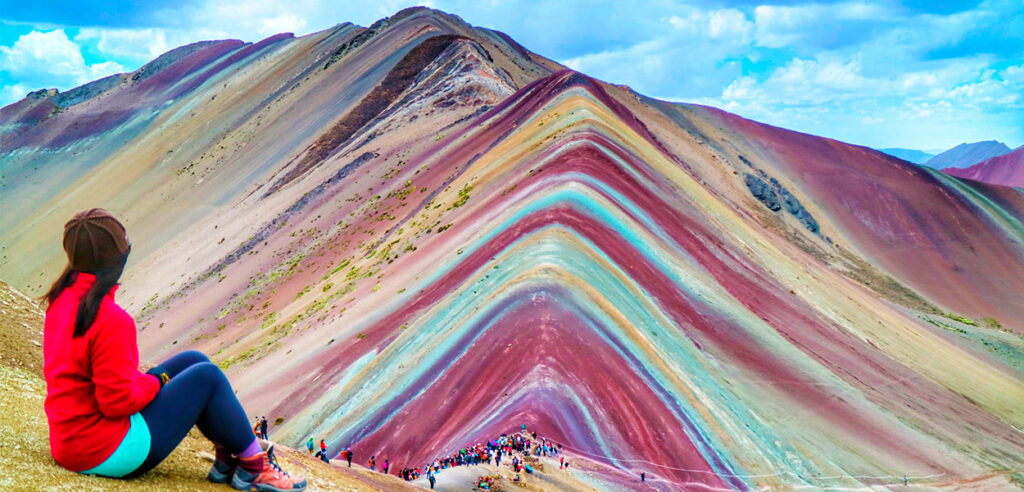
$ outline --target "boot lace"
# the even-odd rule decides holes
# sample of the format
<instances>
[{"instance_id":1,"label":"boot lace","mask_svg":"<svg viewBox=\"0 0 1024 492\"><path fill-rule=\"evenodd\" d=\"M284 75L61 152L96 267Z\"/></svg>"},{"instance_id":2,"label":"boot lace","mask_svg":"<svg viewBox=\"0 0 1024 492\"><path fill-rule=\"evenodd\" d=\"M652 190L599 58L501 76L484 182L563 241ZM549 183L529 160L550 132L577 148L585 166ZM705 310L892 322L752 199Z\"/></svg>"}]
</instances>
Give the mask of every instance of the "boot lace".
<instances>
[{"instance_id":1,"label":"boot lace","mask_svg":"<svg viewBox=\"0 0 1024 492\"><path fill-rule=\"evenodd\" d=\"M268 456L268 460L272 467L278 472L286 476L290 477L290 474L289 474L283 470L277 462L276 457L272 458Z\"/></svg>"}]
</instances>

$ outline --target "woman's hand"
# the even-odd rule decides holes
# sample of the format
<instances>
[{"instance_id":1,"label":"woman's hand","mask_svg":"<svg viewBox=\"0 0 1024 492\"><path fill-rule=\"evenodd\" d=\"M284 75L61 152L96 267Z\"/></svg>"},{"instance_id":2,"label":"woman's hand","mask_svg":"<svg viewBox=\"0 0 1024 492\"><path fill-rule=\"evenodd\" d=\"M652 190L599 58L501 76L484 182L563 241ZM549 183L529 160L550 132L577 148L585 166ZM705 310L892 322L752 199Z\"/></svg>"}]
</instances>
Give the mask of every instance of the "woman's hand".
<instances>
[{"instance_id":1,"label":"woman's hand","mask_svg":"<svg viewBox=\"0 0 1024 492\"><path fill-rule=\"evenodd\" d=\"M159 366L155 366L146 371L146 373L155 376L159 380L161 389L166 384L170 381L170 377L164 369Z\"/></svg>"}]
</instances>

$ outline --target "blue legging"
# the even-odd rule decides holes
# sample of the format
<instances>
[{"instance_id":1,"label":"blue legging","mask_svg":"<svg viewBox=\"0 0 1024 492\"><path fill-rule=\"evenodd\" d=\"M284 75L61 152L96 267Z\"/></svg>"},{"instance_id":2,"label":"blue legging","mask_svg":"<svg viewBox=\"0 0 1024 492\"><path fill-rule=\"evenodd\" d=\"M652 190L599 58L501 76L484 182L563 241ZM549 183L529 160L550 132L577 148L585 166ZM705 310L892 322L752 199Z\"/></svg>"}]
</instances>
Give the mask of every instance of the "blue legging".
<instances>
[{"instance_id":1,"label":"blue legging","mask_svg":"<svg viewBox=\"0 0 1024 492\"><path fill-rule=\"evenodd\" d=\"M232 454L242 453L256 438L249 426L247 417L228 380L219 367L209 361L205 355L197 351L185 351L170 358L157 366L161 372L166 372L171 378L158 393L156 397L140 412L150 430L151 446L146 459L129 477L138 476L150 470L162 461L177 447L194 425L212 442L219 444Z\"/></svg>"}]
</instances>

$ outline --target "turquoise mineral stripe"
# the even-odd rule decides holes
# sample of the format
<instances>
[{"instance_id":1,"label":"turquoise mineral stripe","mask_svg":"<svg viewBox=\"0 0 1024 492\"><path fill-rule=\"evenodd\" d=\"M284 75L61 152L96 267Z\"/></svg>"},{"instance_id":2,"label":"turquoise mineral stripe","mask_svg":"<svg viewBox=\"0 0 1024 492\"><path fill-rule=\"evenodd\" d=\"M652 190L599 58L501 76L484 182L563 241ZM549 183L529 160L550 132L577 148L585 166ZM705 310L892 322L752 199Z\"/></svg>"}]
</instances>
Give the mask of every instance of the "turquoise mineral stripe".
<instances>
[{"instance_id":1,"label":"turquoise mineral stripe","mask_svg":"<svg viewBox=\"0 0 1024 492\"><path fill-rule=\"evenodd\" d=\"M482 246L497 232L511 226L529 214L562 203L571 205L593 216L606 225L612 228L639 248L641 252L671 278L675 279L679 289L688 293L696 299L706 303L710 301L709 296L715 298L720 297L710 293L706 287L702 288L697 286L701 283L679 271L679 264L674 268L666 264L664 254L639 237L642 234L635 225L628 223L636 220L645 227L638 228L658 236L664 241L668 239L652 220L626 198L587 176L577 174L574 181L584 181L590 190L600 190L606 194L601 198L614 202L633 217L624 220L606 206L584 191L573 187L560 187L528 202L498 227L491 229L490 233L479 239L467 249L475 249ZM472 314L466 311L477 304L468 298L467 291L457 295L428 322L424 323L430 326L445 326L444 320L473 318ZM584 268L580 267L591 262L585 258L579 258L571 248L557 248L561 251L551 256L562 259L554 263L566 264L566 258L575 258L576 266L568 269L575 272L595 271L600 269ZM383 404L379 394L371 397L350 399L347 406L355 406L368 400ZM590 250L606 261L611 261L597 246L577 236L577 238L590 246ZM400 387L414 379L417 375L407 374L405 378L391 381L392 387ZM633 309L634 319L648 317L644 309ZM523 238L508 246L506 250L514 247L524 241L530 241L529 237ZM648 322L638 324L649 326L659 324L653 320L644 320ZM433 333L432 337L444 337L452 334ZM426 332L410 330L421 337L426 336ZM617 290L613 288L600 289L608 294ZM398 343L414 341L401 336ZM347 413L345 408L339 408L337 414ZM437 278L425 279L425 283L440 280ZM723 298L712 304L722 306ZM690 257L687 262L691 266L695 263ZM594 285L608 284L597 280ZM620 295L620 300L628 299L628 296ZM672 332L663 330L660 334L665 335ZM399 350L403 344L390 348ZM536 261L527 261L522 264L532 264ZM466 325L473 325L472 321L468 320ZM488 283L496 285L495 279ZM631 342L625 341L627 346L631 346ZM700 374L707 374L706 368ZM452 312L453 308L456 312L462 310L462 313ZM510 273L508 269L501 273ZM721 308L712 308L715 312ZM384 355L388 352L396 353L388 349ZM626 301L626 305L634 302ZM655 376L659 381L663 378ZM371 408L378 405L370 404ZM510 262L515 265L520 262ZM642 287L636 286L642 291ZM421 339L416 343L422 343Z\"/></svg>"},{"instance_id":2,"label":"turquoise mineral stripe","mask_svg":"<svg viewBox=\"0 0 1024 492\"><path fill-rule=\"evenodd\" d=\"M965 184L958 179L950 176L936 169L925 168L931 175L948 187L957 191L979 206L995 223L1000 224L1009 232L1014 235L1019 239L1024 238L1024 225L995 202L973 188Z\"/></svg>"},{"instance_id":3,"label":"turquoise mineral stripe","mask_svg":"<svg viewBox=\"0 0 1024 492\"><path fill-rule=\"evenodd\" d=\"M568 204L594 217L624 237L672 279L677 286L710 311L705 313L718 317L727 317L747 327L752 335L789 354L788 359L806 364L806 357L779 344L778 336L773 330L753 329L761 324L726 295L716 291L685 270L693 267L691 258L682 263L672 262L664 247L643 237L651 234L666 239L646 214L639 213L634 204L591 179L581 175L564 186L560 184L540 197L534 196L510 217L466 249L472 250L480 247L499 231L516 223L529 213L559 204ZM434 309L429 318L414 324L435 328L408 331L382 353L372 365L387 365L385 361L399 354L421 360L417 367L429 367L435 362L429 354L417 354L416 346L425 344L425 337L430 335L433 347L448 345L462 332L451 327L451 320L464 320L464 327L479 323L478 300L464 287L447 303ZM536 243L517 255L529 256L530 262L520 258L509 259L504 265L535 265L541 258L587 280L619 307L628 311L635 324L650 329L660 324L621 287L589 258L581 257L573 247ZM728 406L736 425L761 428L755 434L764 449L770 449L777 457L787 452L773 444L772 431L742 410L729 390L713 376L714 372L698 362L704 358L695 353L690 343L677 340L678 331L662 328L658 330L661 362L674 366L684 365L696 370L681 371L695 383L708 389ZM351 397L335 413L335 417L346 414L361 424L348 427L365 430L367 422L383 404L394 397L394 392L405 391L419 375L410 370L401 375L388 370L374 374L390 378L390 392L350 389ZM696 429L716 450L707 449L698 444L702 452L717 454L735 467L736 462L727 458L727 448L706 432L706 423L695 417L696 412L674 394L667 397L696 425ZM519 268L503 268L498 271L490 271L490 281L476 287L479 291L496 292ZM615 334L622 346L645 366L651 363L627 337ZM605 261L611 262L600 248L567 229L570 234L587 245L586 250ZM506 247L505 252L514 249L522 243L534 240L531 234ZM650 372L648 376L665 386L665 376ZM842 382L829 377L831 384L846 387ZM376 383L362 388L381 388ZM350 412L359 413L361 417L352 417ZM606 200L618 206L609 208ZM598 320L605 317L600 313L596 313ZM594 273L604 278L593 278Z\"/></svg>"},{"instance_id":4,"label":"turquoise mineral stripe","mask_svg":"<svg viewBox=\"0 0 1024 492\"><path fill-rule=\"evenodd\" d=\"M513 296L521 290L532 290L548 282L542 279L522 282L512 289L501 289L500 285L507 284L527 266L538 262L556 265L596 286L637 325L656 330L663 343L677 348L676 353L686 353L674 361L685 365L698 364L701 358L688 339L675 340L681 332L650 316L649 311L632 299L629 289L619 283L618 277L596 266L589 255L596 255L606 262L614 264L597 246L565 229L585 245L583 253L573 246L550 240L532 244L526 250L521 249L504 264L515 266L492 271L488 283L475 287L483 291L504 291L504 296ZM472 289L463 288L448 302L434 310L427 320L415 324L426 328L409 331L379 355L380 359L374 362L385 367L397 367L385 361L390 357L402 356L405 361L417 360L416 367L433 367L442 351L437 349L460 339L465 330L482 322L482 328L464 347L469 348L480 334L487 331L494 320L502 318L504 313L478 309L478 300L470 293ZM386 371L370 371L369 381L359 387L332 416L353 415L358 407L364 411L359 423L347 427L369 433L377 429L366 421L380 416L375 413L397 394L408 395L409 386L422 375L411 370L402 375ZM614 347L624 358L636 360L641 364L633 370L644 373L664 389L669 386L664 375L649 371L648 367L658 367L627 336L592 327L597 335ZM724 447L709 448L701 445L701 441L717 441L702 430L706 425L685 401L664 392L656 392L670 408L674 407L697 427L691 430L700 433L703 439L693 439L705 455L716 454L730 462ZM613 326L615 322L597 310L587 310L587 318L600 319L603 326ZM692 378L703 379L711 374L707 367L694 367L688 373ZM517 244L534 241L535 233L515 241L508 249L516 249ZM390 385L393 394L386 396L376 389ZM429 353L415 354L419 347L434 347ZM721 387L721 382L704 380L706 386ZM412 399L432 385L432 381L422 386ZM589 301L577 300L577 306L590 306ZM562 229L560 225L550 225L541 230ZM457 327L452 327L451 320L465 320ZM736 464L732 462L730 470L719 470L727 473L734 473ZM391 417L400 410L400 405L386 417ZM633 288L643 291L639 285L633 284ZM390 382L383 386L384 377ZM355 436L346 435L345 440Z\"/></svg>"}]
</instances>

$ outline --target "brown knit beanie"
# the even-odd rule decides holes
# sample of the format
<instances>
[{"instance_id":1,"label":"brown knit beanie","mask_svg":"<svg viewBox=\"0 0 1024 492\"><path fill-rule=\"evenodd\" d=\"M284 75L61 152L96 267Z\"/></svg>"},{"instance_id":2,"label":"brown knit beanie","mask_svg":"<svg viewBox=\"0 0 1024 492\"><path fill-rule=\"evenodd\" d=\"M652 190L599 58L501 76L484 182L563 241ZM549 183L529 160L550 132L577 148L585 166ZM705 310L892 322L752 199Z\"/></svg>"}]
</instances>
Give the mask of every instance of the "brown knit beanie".
<instances>
[{"instance_id":1,"label":"brown knit beanie","mask_svg":"<svg viewBox=\"0 0 1024 492\"><path fill-rule=\"evenodd\" d=\"M124 226L109 212L101 208L78 212L65 226L63 244L72 270L88 272L100 270L114 265L130 251L130 243Z\"/></svg>"}]
</instances>

